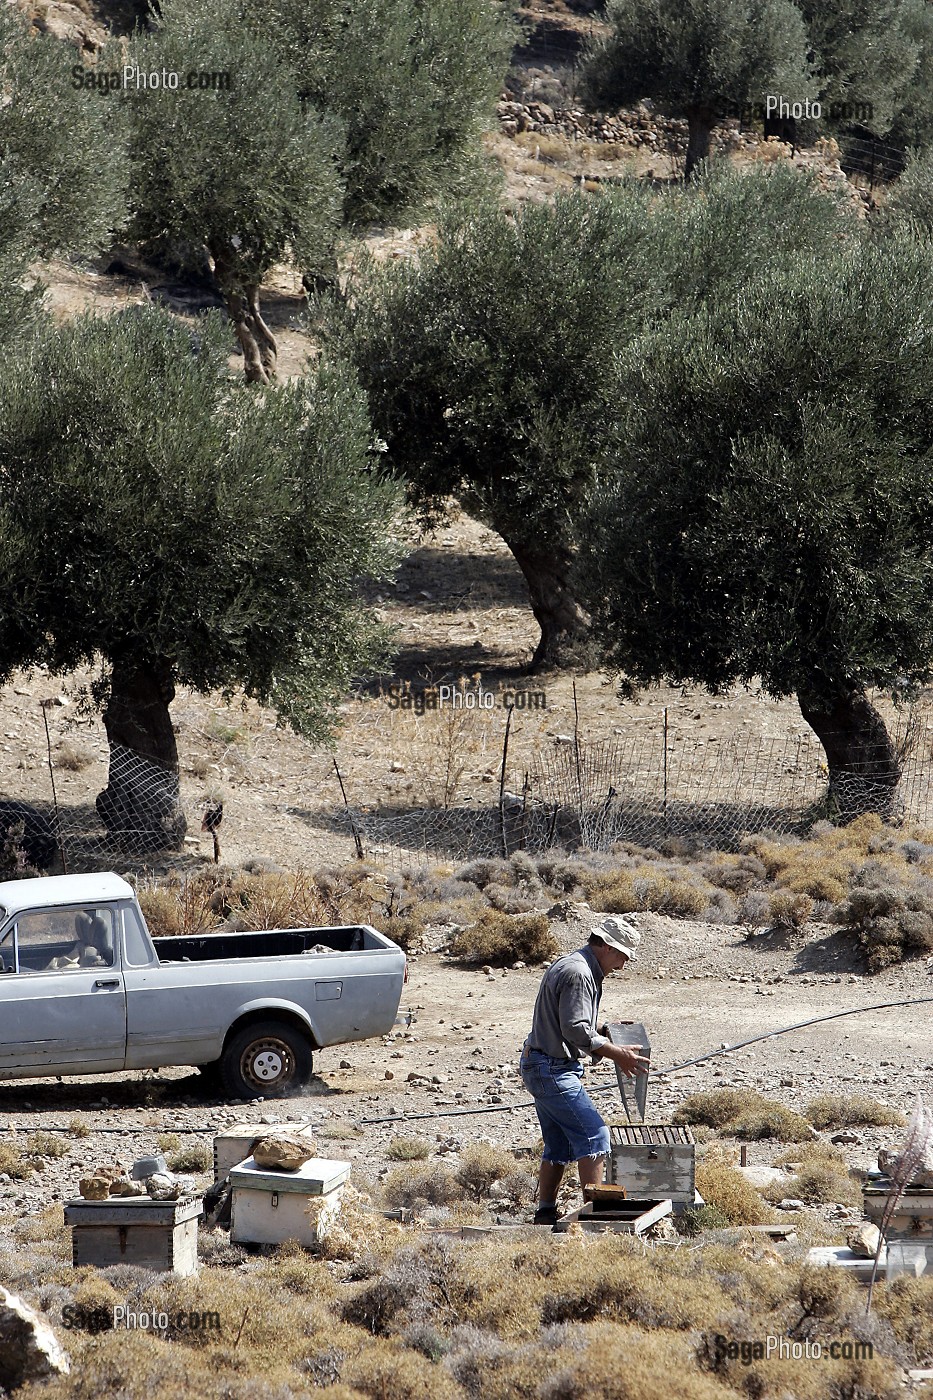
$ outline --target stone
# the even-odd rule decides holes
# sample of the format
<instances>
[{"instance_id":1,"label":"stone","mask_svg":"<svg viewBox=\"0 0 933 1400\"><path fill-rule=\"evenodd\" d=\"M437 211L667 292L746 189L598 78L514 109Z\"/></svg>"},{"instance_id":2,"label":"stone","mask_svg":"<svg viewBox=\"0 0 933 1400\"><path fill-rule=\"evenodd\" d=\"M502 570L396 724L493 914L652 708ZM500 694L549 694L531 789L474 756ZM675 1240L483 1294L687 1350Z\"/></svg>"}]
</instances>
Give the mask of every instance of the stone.
<instances>
[{"instance_id":1,"label":"stone","mask_svg":"<svg viewBox=\"0 0 933 1400\"><path fill-rule=\"evenodd\" d=\"M105 44L107 35L102 26L91 19L75 5L52 0L52 3L41 3L37 6L33 21L35 28L54 37L74 44L79 49L93 54Z\"/></svg>"},{"instance_id":2,"label":"stone","mask_svg":"<svg viewBox=\"0 0 933 1400\"><path fill-rule=\"evenodd\" d=\"M804 1209L804 1202L796 1198L783 1198L778 1203L778 1208L782 1210L793 1211L798 1211Z\"/></svg>"},{"instance_id":3,"label":"stone","mask_svg":"<svg viewBox=\"0 0 933 1400\"><path fill-rule=\"evenodd\" d=\"M92 1176L81 1179L79 1183L79 1193L85 1200L104 1200L109 1197L111 1183L109 1177L96 1174Z\"/></svg>"},{"instance_id":4,"label":"stone","mask_svg":"<svg viewBox=\"0 0 933 1400\"><path fill-rule=\"evenodd\" d=\"M830 1140L833 1145L845 1145L858 1146L862 1145L862 1140L859 1135L849 1130L844 1130L832 1136Z\"/></svg>"},{"instance_id":5,"label":"stone","mask_svg":"<svg viewBox=\"0 0 933 1400\"><path fill-rule=\"evenodd\" d=\"M170 1201L179 1199L182 1193L182 1184L168 1173L156 1173L145 1181L146 1194L152 1199L158 1201Z\"/></svg>"},{"instance_id":6,"label":"stone","mask_svg":"<svg viewBox=\"0 0 933 1400\"><path fill-rule=\"evenodd\" d=\"M120 1177L110 1185L110 1195L116 1197L140 1197L146 1194L145 1186L142 1182Z\"/></svg>"},{"instance_id":7,"label":"stone","mask_svg":"<svg viewBox=\"0 0 933 1400\"><path fill-rule=\"evenodd\" d=\"M846 1241L848 1247L855 1256L862 1258L874 1258L881 1238L878 1226L869 1222L863 1222L847 1232Z\"/></svg>"},{"instance_id":8,"label":"stone","mask_svg":"<svg viewBox=\"0 0 933 1400\"><path fill-rule=\"evenodd\" d=\"M256 1166L265 1170L295 1171L316 1155L316 1144L311 1137L298 1132L275 1132L263 1136L253 1146L252 1155Z\"/></svg>"},{"instance_id":9,"label":"stone","mask_svg":"<svg viewBox=\"0 0 933 1400\"><path fill-rule=\"evenodd\" d=\"M47 1318L27 1305L17 1296L0 1287L0 1388L11 1392L31 1381L41 1381L57 1375L67 1375L70 1371L70 1359L56 1337Z\"/></svg>"}]
</instances>

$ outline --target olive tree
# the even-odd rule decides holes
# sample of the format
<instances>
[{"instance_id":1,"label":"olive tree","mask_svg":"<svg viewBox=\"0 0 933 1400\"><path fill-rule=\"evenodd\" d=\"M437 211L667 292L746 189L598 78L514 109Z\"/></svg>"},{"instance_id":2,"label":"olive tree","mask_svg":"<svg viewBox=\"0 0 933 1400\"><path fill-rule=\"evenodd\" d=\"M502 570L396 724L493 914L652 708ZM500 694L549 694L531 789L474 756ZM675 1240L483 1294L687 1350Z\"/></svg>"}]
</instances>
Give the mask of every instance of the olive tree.
<instances>
[{"instance_id":1,"label":"olive tree","mask_svg":"<svg viewBox=\"0 0 933 1400\"><path fill-rule=\"evenodd\" d=\"M178 72L179 88L130 85L123 93L130 109L132 178L130 235L144 243L169 239L207 249L243 354L246 380L267 383L276 372L277 343L261 311L259 292L262 279L276 263L291 255L304 270L326 265L339 224L343 187L337 168L340 131L299 100L297 75L276 51L262 27L245 17L238 0L166 0L150 34L137 38L132 59L140 74ZM211 86L187 85L188 73L216 75Z\"/></svg>"},{"instance_id":2,"label":"olive tree","mask_svg":"<svg viewBox=\"0 0 933 1400\"><path fill-rule=\"evenodd\" d=\"M553 205L527 205L513 212L493 206L445 225L415 261L365 267L351 284L348 347L366 388L376 426L387 442L389 464L406 481L411 499L428 515L452 497L505 540L523 572L540 635L533 666L566 662L578 655L587 624L572 578L580 521L598 471L611 466L615 428L629 389L619 353L652 323L739 286L762 264L792 263L802 252L833 247L857 221L845 218L836 199L793 170L780 166L753 175L715 169L694 186L657 195L637 182L609 194L561 196Z\"/></svg>"},{"instance_id":3,"label":"olive tree","mask_svg":"<svg viewBox=\"0 0 933 1400\"><path fill-rule=\"evenodd\" d=\"M933 266L928 249L900 236L886 241L856 240L836 253L800 258L793 267L762 274L735 296L702 313L675 316L646 335L629 354L631 404L618 433L616 474L599 482L583 541L586 597L606 661L630 684L699 682L716 692L757 677L774 697L794 695L826 753L832 789L844 815L867 809L886 811L899 776L898 758L868 690L923 684L933 673L933 411L928 390L933 367Z\"/></svg>"},{"instance_id":4,"label":"olive tree","mask_svg":"<svg viewBox=\"0 0 933 1400\"><path fill-rule=\"evenodd\" d=\"M709 157L712 127L729 109L762 103L769 92L800 102L816 94L809 70L807 32L799 11L790 0L607 0L608 32L591 43L580 70L580 92L592 107L614 108L649 97L669 115L687 118L689 132L685 175L690 176L698 162Z\"/></svg>"},{"instance_id":5,"label":"olive tree","mask_svg":"<svg viewBox=\"0 0 933 1400\"><path fill-rule=\"evenodd\" d=\"M74 49L48 36L33 34L21 11L7 3L0 5L0 343L8 344L14 333L26 329L40 312L42 288L34 278L30 287L24 281L30 262L63 253L91 253L107 245L123 216L127 171L123 123L118 104L103 102L74 84Z\"/></svg>"},{"instance_id":6,"label":"olive tree","mask_svg":"<svg viewBox=\"0 0 933 1400\"><path fill-rule=\"evenodd\" d=\"M355 676L381 655L382 632L359 598L359 580L385 576L393 564L397 489L376 471L363 393L343 367L321 363L310 377L252 395L230 383L228 330L221 318L207 317L194 331L152 308L103 318L86 317L38 341L21 361L0 377L0 675L40 662L56 673L99 662L103 670L96 691L111 749L110 780L97 805L109 829L144 846L178 838L183 828L177 813L178 761L169 705L179 682L201 690L240 687L311 738L327 736L336 703Z\"/></svg>"},{"instance_id":7,"label":"olive tree","mask_svg":"<svg viewBox=\"0 0 933 1400\"><path fill-rule=\"evenodd\" d=\"M830 112L834 106L847 114L847 123L881 135L888 133L904 105L917 68L923 35L928 27L925 0L799 0L815 56L816 76L821 102Z\"/></svg>"}]
</instances>

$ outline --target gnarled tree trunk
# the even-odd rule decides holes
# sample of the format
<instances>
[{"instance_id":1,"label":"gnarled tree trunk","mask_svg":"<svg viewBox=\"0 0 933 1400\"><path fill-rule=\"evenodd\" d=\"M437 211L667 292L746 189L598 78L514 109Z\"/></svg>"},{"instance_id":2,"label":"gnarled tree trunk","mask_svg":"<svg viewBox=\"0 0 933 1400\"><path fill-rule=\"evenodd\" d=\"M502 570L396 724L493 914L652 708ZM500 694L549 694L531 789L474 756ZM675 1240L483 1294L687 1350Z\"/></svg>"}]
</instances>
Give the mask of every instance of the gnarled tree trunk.
<instances>
[{"instance_id":1,"label":"gnarled tree trunk","mask_svg":"<svg viewBox=\"0 0 933 1400\"><path fill-rule=\"evenodd\" d=\"M235 261L222 247L211 245L210 250L214 265L215 278L223 296L244 358L244 369L247 382L267 383L275 378L277 363L277 343L261 312L258 283L243 280Z\"/></svg>"},{"instance_id":2,"label":"gnarled tree trunk","mask_svg":"<svg viewBox=\"0 0 933 1400\"><path fill-rule=\"evenodd\" d=\"M697 164L709 158L710 153L712 132L715 121L715 114L712 108L704 107L692 107L687 113L688 127L688 145L685 164L685 180L690 178Z\"/></svg>"},{"instance_id":3,"label":"gnarled tree trunk","mask_svg":"<svg viewBox=\"0 0 933 1400\"><path fill-rule=\"evenodd\" d=\"M137 853L180 848L187 827L180 805L177 745L169 711L175 693L171 667L164 659L157 659L148 665L117 660L113 663L109 698L102 717L110 748L108 786L96 799L97 810L114 843L122 850Z\"/></svg>"},{"instance_id":4,"label":"gnarled tree trunk","mask_svg":"<svg viewBox=\"0 0 933 1400\"><path fill-rule=\"evenodd\" d=\"M817 735L825 751L829 770L830 792L838 806L840 815L846 822L866 812L874 812L884 817L891 815L896 788L901 775L901 767L883 719L860 687L848 687L830 701L799 693L798 702L803 717Z\"/></svg>"},{"instance_id":5,"label":"gnarled tree trunk","mask_svg":"<svg viewBox=\"0 0 933 1400\"><path fill-rule=\"evenodd\" d=\"M532 610L541 630L541 636L529 669L534 670L571 664L575 659L574 651L588 635L589 619L570 586L572 562L571 550L561 546L531 545L506 538L506 542L521 570L528 586Z\"/></svg>"}]
</instances>

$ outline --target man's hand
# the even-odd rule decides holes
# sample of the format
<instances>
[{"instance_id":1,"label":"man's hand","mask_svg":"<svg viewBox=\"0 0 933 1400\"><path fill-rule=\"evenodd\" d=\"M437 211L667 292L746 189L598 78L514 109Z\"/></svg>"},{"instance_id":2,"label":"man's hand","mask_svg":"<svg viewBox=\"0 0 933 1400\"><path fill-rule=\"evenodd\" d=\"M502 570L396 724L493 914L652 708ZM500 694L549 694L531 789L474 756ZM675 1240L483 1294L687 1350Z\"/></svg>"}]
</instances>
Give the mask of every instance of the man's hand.
<instances>
[{"instance_id":1,"label":"man's hand","mask_svg":"<svg viewBox=\"0 0 933 1400\"><path fill-rule=\"evenodd\" d=\"M650 1062L649 1058L640 1053L643 1047L639 1045L620 1046L608 1043L599 1051L599 1057L611 1059L622 1072L630 1077L648 1072Z\"/></svg>"}]
</instances>

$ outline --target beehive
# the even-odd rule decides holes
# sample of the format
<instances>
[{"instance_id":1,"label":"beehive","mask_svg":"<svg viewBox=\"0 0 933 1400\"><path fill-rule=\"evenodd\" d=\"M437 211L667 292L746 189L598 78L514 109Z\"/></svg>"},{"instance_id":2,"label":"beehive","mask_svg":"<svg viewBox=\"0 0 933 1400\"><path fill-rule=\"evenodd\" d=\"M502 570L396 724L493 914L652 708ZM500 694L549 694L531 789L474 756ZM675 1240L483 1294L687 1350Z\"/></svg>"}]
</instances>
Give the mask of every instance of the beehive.
<instances>
[{"instance_id":1,"label":"beehive","mask_svg":"<svg viewBox=\"0 0 933 1400\"><path fill-rule=\"evenodd\" d=\"M170 1271L183 1277L197 1273L197 1223L204 1210L201 1198L183 1201L158 1202L145 1197L90 1201L82 1198L69 1201L64 1208L65 1223L72 1229L73 1263L75 1267L90 1265L102 1268L118 1264L127 1264L158 1271Z\"/></svg>"},{"instance_id":2,"label":"beehive","mask_svg":"<svg viewBox=\"0 0 933 1400\"><path fill-rule=\"evenodd\" d=\"M610 1151L607 1163L607 1181L625 1187L628 1196L635 1200L669 1200L673 1202L693 1204L695 1199L695 1141L689 1126L669 1124L628 1124L610 1125Z\"/></svg>"}]
</instances>

